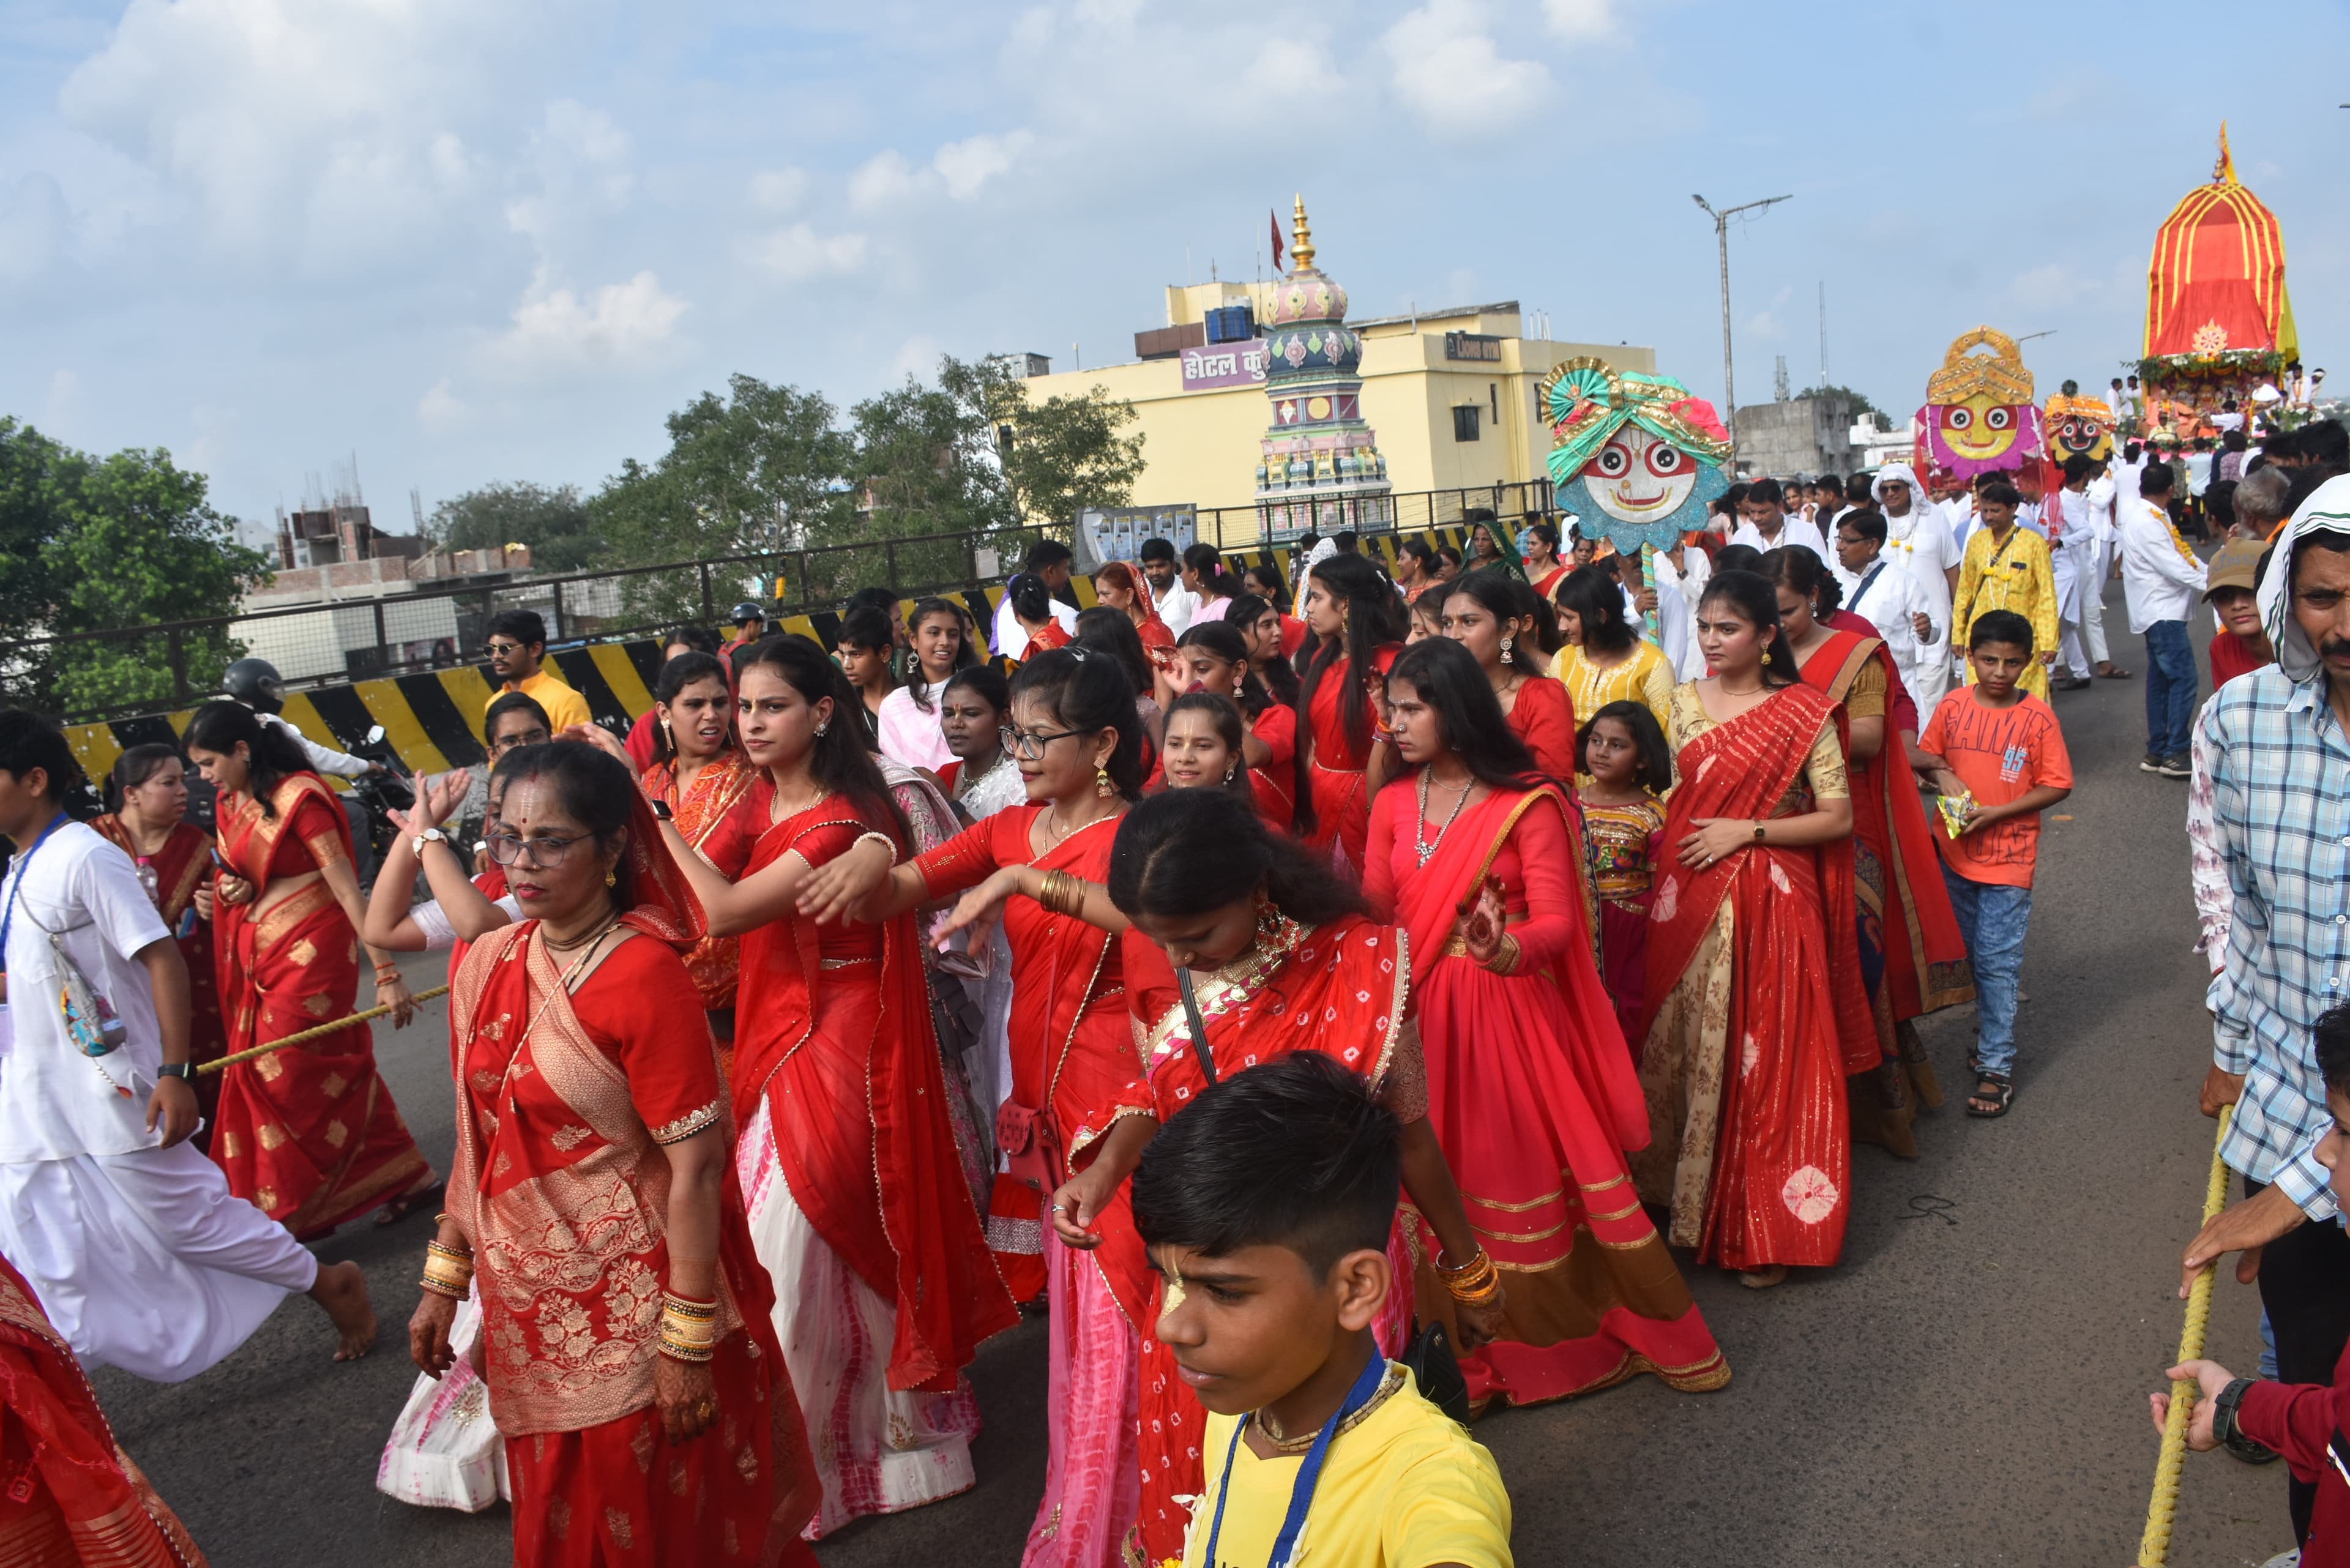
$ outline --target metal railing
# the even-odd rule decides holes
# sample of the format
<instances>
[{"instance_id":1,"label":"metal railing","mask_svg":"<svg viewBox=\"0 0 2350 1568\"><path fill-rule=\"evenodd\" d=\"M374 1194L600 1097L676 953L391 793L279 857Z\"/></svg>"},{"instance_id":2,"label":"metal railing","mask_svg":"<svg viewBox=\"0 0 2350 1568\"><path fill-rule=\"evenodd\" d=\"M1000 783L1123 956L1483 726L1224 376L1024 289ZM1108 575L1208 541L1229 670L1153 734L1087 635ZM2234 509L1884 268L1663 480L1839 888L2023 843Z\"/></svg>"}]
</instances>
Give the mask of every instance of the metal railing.
<instances>
[{"instance_id":1,"label":"metal railing","mask_svg":"<svg viewBox=\"0 0 2350 1568\"><path fill-rule=\"evenodd\" d=\"M562 574L473 576L380 595L257 609L238 615L23 639L0 654L0 701L79 722L181 710L219 691L225 665L247 655L269 659L291 691L477 663L488 619L504 609L535 609L546 621L550 647L642 638L687 623L715 626L736 601L755 600L785 616L826 614L859 589L886 586L902 598L999 584L1039 538L1069 539L1066 526L920 535ZM1286 545L1309 521L1372 536L1459 525L1466 511L1487 507L1506 520L1548 511L1551 489L1545 482L1320 502L1301 495L1274 506L1199 510L1196 537L1237 554Z\"/></svg>"}]
</instances>

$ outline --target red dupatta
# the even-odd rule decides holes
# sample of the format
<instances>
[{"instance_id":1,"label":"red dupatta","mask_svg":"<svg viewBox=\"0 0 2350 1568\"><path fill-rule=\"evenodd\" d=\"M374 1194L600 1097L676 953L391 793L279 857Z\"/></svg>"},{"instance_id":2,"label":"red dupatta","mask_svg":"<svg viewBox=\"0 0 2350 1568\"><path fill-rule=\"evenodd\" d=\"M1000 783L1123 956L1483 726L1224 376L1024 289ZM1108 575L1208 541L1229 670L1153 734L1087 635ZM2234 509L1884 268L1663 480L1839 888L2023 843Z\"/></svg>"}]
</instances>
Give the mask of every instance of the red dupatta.
<instances>
[{"instance_id":1,"label":"red dupatta","mask_svg":"<svg viewBox=\"0 0 2350 1568\"><path fill-rule=\"evenodd\" d=\"M1889 650L1880 639L1838 629L1802 666L1803 680L1841 705L1862 668L1874 659L1887 680L1885 747L1875 759L1853 761L1846 745L1855 813L1855 837L1875 853L1886 874L1886 913L1899 928L1887 932L1884 954L1891 1016L1897 1023L1970 1000L1974 992L1964 943L1940 876L1939 863L1900 732L1890 713L1891 695L1899 683Z\"/></svg>"},{"instance_id":2,"label":"red dupatta","mask_svg":"<svg viewBox=\"0 0 2350 1568\"><path fill-rule=\"evenodd\" d=\"M158 851L143 857L156 874L156 906L166 926L179 936L184 918L192 906L194 894L211 874L211 838L192 824L183 821L176 825ZM136 862L143 856L119 814L108 814L90 820L89 826L120 847Z\"/></svg>"},{"instance_id":3,"label":"red dupatta","mask_svg":"<svg viewBox=\"0 0 2350 1568\"><path fill-rule=\"evenodd\" d=\"M1669 801L1663 857L1656 870L1646 956L1647 987L1638 1031L1644 1039L1748 864L1766 854L1790 863L1799 856L1816 866L1839 1016L1835 1023L1847 1075L1866 1070L1882 1059L1859 969L1856 942L1838 939L1856 929L1851 839L1838 839L1806 850L1741 849L1706 867L1682 865L1676 847L1701 818L1767 821L1799 781L1820 727L1840 718L1841 709L1818 691L1800 682L1778 690L1762 702L1727 722L1711 724L1681 748L1677 758L1679 780ZM1769 977L1745 976L1746 985L1770 984Z\"/></svg>"},{"instance_id":4,"label":"red dupatta","mask_svg":"<svg viewBox=\"0 0 2350 1568\"><path fill-rule=\"evenodd\" d=\"M1581 842L1580 815L1557 784L1546 783L1524 791L1496 790L1457 819L1425 864L1397 888L1395 912L1424 974L1445 957L1461 918L1460 907L1482 883L1518 823L1531 810L1556 811L1571 844ZM1575 935L1556 960L1537 976L1559 989L1573 1025L1565 1041L1573 1070L1624 1148L1640 1148L1650 1139L1646 1101L1593 952L1590 889L1578 857L1567 866L1579 891L1570 909L1555 912L1573 921Z\"/></svg>"},{"instance_id":5,"label":"red dupatta","mask_svg":"<svg viewBox=\"0 0 2350 1568\"><path fill-rule=\"evenodd\" d=\"M1305 1049L1331 1055L1377 1088L1390 1068L1398 1038L1409 1013L1409 965L1404 934L1360 916L1347 916L1310 930L1283 920L1280 936L1235 975L1212 978L1194 990L1218 1080ZM1121 1118L1151 1116L1164 1125L1209 1086L1170 971L1161 963L1147 977L1129 961L1128 992L1158 1012L1145 1037L1143 1073L1090 1112L1070 1139L1069 1165L1073 1173L1089 1165L1097 1145ZM1097 1222L1104 1241L1094 1255L1128 1321L1145 1328L1152 1322L1159 1286L1132 1220L1128 1189L1122 1185Z\"/></svg>"},{"instance_id":6,"label":"red dupatta","mask_svg":"<svg viewBox=\"0 0 2350 1568\"><path fill-rule=\"evenodd\" d=\"M735 1125L747 1127L766 1096L777 1159L794 1199L822 1238L875 1293L895 1303L894 1339L886 1377L890 1389L951 1393L981 1339L1017 1323L1017 1310L993 1266L953 1142L916 916L908 911L870 929L880 949L878 964L858 959L825 971L816 923L792 916L774 923L743 945L744 985L756 987L756 1015L739 1021L731 1090ZM894 827L836 795L771 826L757 842L746 876L791 853L808 834L831 826L859 834ZM837 1005L856 1016L856 1030L822 1025L817 1013ZM868 1026L856 992L869 982L879 992ZM844 1080L862 1085L862 1100L841 1101L836 1090ZM847 1062L820 1063L827 1052L851 1054Z\"/></svg>"}]
</instances>

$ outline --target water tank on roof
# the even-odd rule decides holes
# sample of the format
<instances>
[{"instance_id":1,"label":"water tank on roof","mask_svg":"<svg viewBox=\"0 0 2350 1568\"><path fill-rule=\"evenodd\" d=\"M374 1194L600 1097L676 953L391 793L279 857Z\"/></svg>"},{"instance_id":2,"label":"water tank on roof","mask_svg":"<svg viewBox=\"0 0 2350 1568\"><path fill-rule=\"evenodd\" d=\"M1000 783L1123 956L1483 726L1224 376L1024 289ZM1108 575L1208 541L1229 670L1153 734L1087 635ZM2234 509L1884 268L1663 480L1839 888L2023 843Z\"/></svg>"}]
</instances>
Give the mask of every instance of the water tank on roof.
<instances>
[{"instance_id":1,"label":"water tank on roof","mask_svg":"<svg viewBox=\"0 0 2350 1568\"><path fill-rule=\"evenodd\" d=\"M1213 344L1251 340L1256 336L1252 306L1244 304L1210 309L1205 314L1208 341Z\"/></svg>"}]
</instances>

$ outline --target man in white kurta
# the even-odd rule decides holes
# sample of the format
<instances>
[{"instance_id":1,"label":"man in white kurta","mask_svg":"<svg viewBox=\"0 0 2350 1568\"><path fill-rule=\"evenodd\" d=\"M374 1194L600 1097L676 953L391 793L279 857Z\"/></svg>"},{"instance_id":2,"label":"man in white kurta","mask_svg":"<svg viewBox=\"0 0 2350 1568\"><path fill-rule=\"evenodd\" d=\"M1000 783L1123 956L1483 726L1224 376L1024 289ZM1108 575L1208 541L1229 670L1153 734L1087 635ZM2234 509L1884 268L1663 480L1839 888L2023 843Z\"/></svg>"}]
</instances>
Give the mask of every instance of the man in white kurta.
<instances>
[{"instance_id":1,"label":"man in white kurta","mask_svg":"<svg viewBox=\"0 0 2350 1568\"><path fill-rule=\"evenodd\" d=\"M1833 558L1819 527L1801 517L1783 511L1783 491L1775 480L1766 478L1753 482L1741 505L1743 521L1731 536L1729 543L1747 545L1763 553L1781 546L1798 545L1809 549L1826 566Z\"/></svg>"},{"instance_id":2,"label":"man in white kurta","mask_svg":"<svg viewBox=\"0 0 2350 1568\"><path fill-rule=\"evenodd\" d=\"M2085 601L2094 580L2093 526L2085 489L2095 462L2078 453L2065 462L2063 485L2046 497L2043 515L2051 545L2052 574L2059 623L2059 654L2057 664L2074 690L2089 683L2092 672L2081 629L2085 614Z\"/></svg>"},{"instance_id":3,"label":"man in white kurta","mask_svg":"<svg viewBox=\"0 0 2350 1568\"><path fill-rule=\"evenodd\" d=\"M1843 607L1875 625L1904 682L1915 696L1922 682L1948 679L1948 616L1936 622L1927 595L1909 572L1884 555L1888 534L1882 514L1872 509L1856 509L1838 520L1834 545L1839 557L1840 576L1852 578Z\"/></svg>"},{"instance_id":4,"label":"man in white kurta","mask_svg":"<svg viewBox=\"0 0 2350 1568\"><path fill-rule=\"evenodd\" d=\"M170 1383L196 1376L235 1350L290 1292L315 1293L343 1327L346 1350L362 1349L374 1326L356 1264L338 1264L328 1280L313 1256L252 1203L231 1196L224 1172L187 1139L195 1128L195 1097L188 1082L161 1074L164 1062L187 1063L189 1029L183 961L125 852L57 807L47 779L70 774L63 741L27 713L0 711L0 828L17 848L0 901L8 999L5 1057L0 1057L0 1250L32 1285L49 1318L79 1357ZM57 947L120 1018L122 1043L100 1056L85 1054L58 1001L66 981ZM48 754L34 726L55 742L54 761L28 766L26 759Z\"/></svg>"},{"instance_id":5,"label":"man in white kurta","mask_svg":"<svg viewBox=\"0 0 2350 1568\"><path fill-rule=\"evenodd\" d=\"M1929 715L1950 686L1952 678L1949 640L1953 593L1961 555L1940 509L1926 497L1910 465L1892 462L1879 469L1871 483L1871 494L1885 515L1888 533L1882 558L1908 575L1916 584L1932 626L1940 628L1939 642L1922 646L1916 679L1903 672L1921 715Z\"/></svg>"}]
</instances>

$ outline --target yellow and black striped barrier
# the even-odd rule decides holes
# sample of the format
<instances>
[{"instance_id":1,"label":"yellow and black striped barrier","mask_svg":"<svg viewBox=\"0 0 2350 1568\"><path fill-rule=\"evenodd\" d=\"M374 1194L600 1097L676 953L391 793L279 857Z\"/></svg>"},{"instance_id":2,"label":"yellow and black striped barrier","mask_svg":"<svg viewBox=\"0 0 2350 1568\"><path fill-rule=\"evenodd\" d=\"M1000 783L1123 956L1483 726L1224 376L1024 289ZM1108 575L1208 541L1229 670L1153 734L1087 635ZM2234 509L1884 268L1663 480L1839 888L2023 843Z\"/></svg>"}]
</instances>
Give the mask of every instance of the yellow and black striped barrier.
<instances>
[{"instance_id":1,"label":"yellow and black striped barrier","mask_svg":"<svg viewBox=\"0 0 2350 1568\"><path fill-rule=\"evenodd\" d=\"M372 727L382 726L386 743L413 774L437 774L484 761L481 717L495 693L482 666L465 666L294 691L286 695L283 717L318 743L347 750L360 743ZM559 676L582 694L597 722L623 733L652 703L664 641L650 638L567 648L549 656ZM153 742L177 742L192 712L193 709L68 726L68 738L88 778L100 781L128 747ZM1448 526L1370 537L1364 544L1389 568L1399 542L1415 535L1465 550L1465 529ZM1003 591L997 585L941 594L968 609L986 636ZM785 617L779 629L807 635L828 649L840 621L833 610ZM1234 571L1272 561L1288 576L1287 550L1279 548L1223 551L1228 568ZM1097 603L1090 579L1078 577L1071 585L1080 607ZM914 599L900 602L910 614Z\"/></svg>"}]
</instances>

